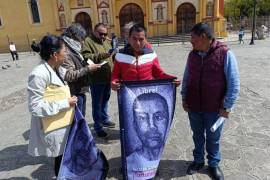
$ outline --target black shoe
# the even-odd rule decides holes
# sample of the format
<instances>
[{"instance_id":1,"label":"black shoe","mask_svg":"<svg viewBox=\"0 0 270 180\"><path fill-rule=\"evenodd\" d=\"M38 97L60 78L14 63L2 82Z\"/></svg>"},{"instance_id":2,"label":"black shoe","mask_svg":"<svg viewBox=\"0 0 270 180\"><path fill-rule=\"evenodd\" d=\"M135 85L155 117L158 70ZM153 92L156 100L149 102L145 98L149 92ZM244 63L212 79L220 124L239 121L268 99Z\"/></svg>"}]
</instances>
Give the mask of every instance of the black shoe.
<instances>
[{"instance_id":1,"label":"black shoe","mask_svg":"<svg viewBox=\"0 0 270 180\"><path fill-rule=\"evenodd\" d=\"M107 133L103 130L96 132L97 136L101 138L107 138L109 136L108 133Z\"/></svg>"},{"instance_id":2,"label":"black shoe","mask_svg":"<svg viewBox=\"0 0 270 180\"><path fill-rule=\"evenodd\" d=\"M185 172L189 175L195 174L196 173L201 169L204 167L204 163L200 163L192 162L188 167L187 172Z\"/></svg>"},{"instance_id":3,"label":"black shoe","mask_svg":"<svg viewBox=\"0 0 270 180\"><path fill-rule=\"evenodd\" d=\"M212 179L215 180L224 180L224 176L222 170L221 171L220 167L216 166L218 167L208 167L209 174Z\"/></svg>"},{"instance_id":4,"label":"black shoe","mask_svg":"<svg viewBox=\"0 0 270 180\"><path fill-rule=\"evenodd\" d=\"M111 121L107 121L109 122L104 122L102 123L103 127L112 128L116 127L115 126L115 123Z\"/></svg>"}]
</instances>

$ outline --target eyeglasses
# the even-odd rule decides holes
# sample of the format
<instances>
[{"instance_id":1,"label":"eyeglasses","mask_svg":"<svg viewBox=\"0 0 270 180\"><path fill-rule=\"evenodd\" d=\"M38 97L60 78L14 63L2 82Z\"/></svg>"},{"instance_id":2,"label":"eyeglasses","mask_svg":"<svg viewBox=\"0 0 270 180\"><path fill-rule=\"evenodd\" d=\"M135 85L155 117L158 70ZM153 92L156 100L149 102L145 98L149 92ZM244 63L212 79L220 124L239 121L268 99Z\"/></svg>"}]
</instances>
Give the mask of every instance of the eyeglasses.
<instances>
[{"instance_id":1,"label":"eyeglasses","mask_svg":"<svg viewBox=\"0 0 270 180\"><path fill-rule=\"evenodd\" d=\"M100 33L99 31L99 36L108 36L108 33Z\"/></svg>"}]
</instances>

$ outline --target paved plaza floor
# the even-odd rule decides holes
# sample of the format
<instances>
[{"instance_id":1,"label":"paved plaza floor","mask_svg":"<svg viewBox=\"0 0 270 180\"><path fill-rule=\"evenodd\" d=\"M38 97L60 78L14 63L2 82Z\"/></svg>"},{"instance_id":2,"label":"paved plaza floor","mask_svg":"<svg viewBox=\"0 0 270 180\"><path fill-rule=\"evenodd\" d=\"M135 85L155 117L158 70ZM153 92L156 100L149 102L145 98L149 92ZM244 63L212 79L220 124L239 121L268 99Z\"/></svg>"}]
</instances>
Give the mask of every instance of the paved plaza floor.
<instances>
[{"instance_id":1,"label":"paved plaza floor","mask_svg":"<svg viewBox=\"0 0 270 180\"><path fill-rule=\"evenodd\" d=\"M249 45L249 40L245 39L245 44L241 44L229 38L224 40L235 54L238 60L241 79L241 89L240 96L230 118L226 123L224 129L221 144L222 161L220 165L225 175L225 180L270 180L270 70L270 38L263 40L255 41L255 45ZM27 107L27 94L26 90L27 82L27 77L32 68L40 61L39 56L27 53L20 53L20 60L13 63L10 54L4 54L0 55L0 67L10 65L7 69L0 69L0 147L0 179L21 180L36 179L45 180L53 179L53 158L35 157L27 156L27 150L30 122L30 116ZM191 176L186 175L186 169L188 165L192 160L192 153L193 145L192 136L187 115L182 109L181 104L180 88L178 88L175 115L171 130L159 168L159 175L154 179L162 179L166 180L173 179L185 180L191 179L196 180L209 180L206 169L195 175ZM110 165L108 179L121 179L120 166L120 151L118 113L116 93L112 92L109 109L112 120L118 125L115 129L107 130L111 135L107 141L95 138L96 144L106 155ZM159 57L160 63L167 73L175 75L181 79L188 53L191 49L190 43L180 44L169 44L154 47ZM91 100L88 94L87 107L87 113L86 118L92 129L91 106Z\"/></svg>"}]
</instances>

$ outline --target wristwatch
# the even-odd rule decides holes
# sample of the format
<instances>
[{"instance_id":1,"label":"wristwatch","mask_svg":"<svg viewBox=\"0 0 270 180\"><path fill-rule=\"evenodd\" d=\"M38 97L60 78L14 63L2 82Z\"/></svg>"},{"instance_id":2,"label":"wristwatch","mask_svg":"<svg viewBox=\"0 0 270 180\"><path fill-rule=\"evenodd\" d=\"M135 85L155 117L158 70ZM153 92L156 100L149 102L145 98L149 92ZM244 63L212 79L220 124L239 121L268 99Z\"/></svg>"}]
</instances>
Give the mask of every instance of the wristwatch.
<instances>
[{"instance_id":1,"label":"wristwatch","mask_svg":"<svg viewBox=\"0 0 270 180\"><path fill-rule=\"evenodd\" d=\"M232 109L230 108L222 108L228 113L230 113Z\"/></svg>"}]
</instances>

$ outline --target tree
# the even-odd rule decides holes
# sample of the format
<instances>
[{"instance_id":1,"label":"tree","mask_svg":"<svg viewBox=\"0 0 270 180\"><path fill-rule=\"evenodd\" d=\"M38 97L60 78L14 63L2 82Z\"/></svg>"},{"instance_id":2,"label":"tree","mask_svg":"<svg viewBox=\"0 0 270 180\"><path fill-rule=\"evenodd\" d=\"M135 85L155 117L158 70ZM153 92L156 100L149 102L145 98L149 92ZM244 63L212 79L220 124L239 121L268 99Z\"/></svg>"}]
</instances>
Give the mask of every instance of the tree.
<instances>
[{"instance_id":1,"label":"tree","mask_svg":"<svg viewBox=\"0 0 270 180\"><path fill-rule=\"evenodd\" d=\"M226 18L241 19L244 17L251 17L253 12L252 7L253 9L253 0L228 0L226 1L225 2L225 16ZM260 16L266 16L270 15L270 0L257 0L257 15Z\"/></svg>"},{"instance_id":2,"label":"tree","mask_svg":"<svg viewBox=\"0 0 270 180\"><path fill-rule=\"evenodd\" d=\"M268 0L259 0L257 2L259 3L257 4L258 10L258 16L269 16L270 14L270 1Z\"/></svg>"}]
</instances>

